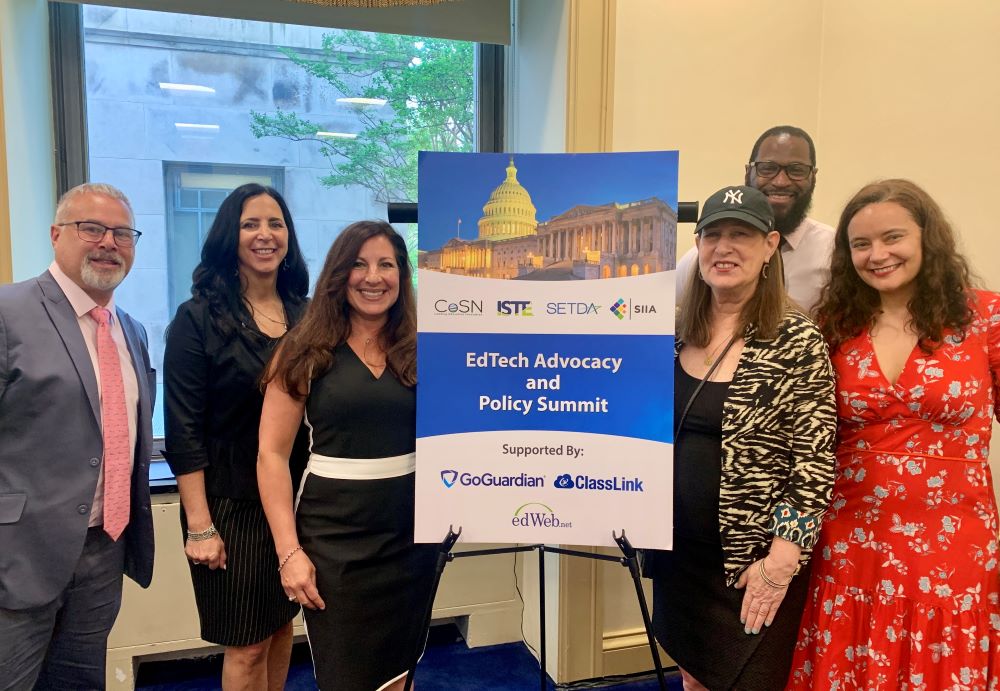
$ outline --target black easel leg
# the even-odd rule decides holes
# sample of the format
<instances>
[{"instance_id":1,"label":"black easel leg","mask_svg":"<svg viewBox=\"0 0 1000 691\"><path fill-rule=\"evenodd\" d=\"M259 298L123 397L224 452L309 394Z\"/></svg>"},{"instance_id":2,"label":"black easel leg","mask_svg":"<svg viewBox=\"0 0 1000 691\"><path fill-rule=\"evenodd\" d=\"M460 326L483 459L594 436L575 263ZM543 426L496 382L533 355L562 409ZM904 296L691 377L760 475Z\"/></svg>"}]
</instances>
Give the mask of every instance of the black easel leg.
<instances>
[{"instance_id":1,"label":"black easel leg","mask_svg":"<svg viewBox=\"0 0 1000 691\"><path fill-rule=\"evenodd\" d=\"M440 545L433 584L426 606L422 626L423 636L418 637L406 678L404 687L404 691L410 691L413 684L415 670L421 656L428 635L431 622L434 601L445 566L451 559L451 552L462 531L461 526L456 534L450 526L448 533Z\"/></svg>"},{"instance_id":2,"label":"black easel leg","mask_svg":"<svg viewBox=\"0 0 1000 691\"><path fill-rule=\"evenodd\" d=\"M649 645L654 663L658 681L661 691L666 691L667 687L658 648L652 630L651 620L643 588L635 549L628 540L623 529L621 536L612 535L625 557L625 564L628 568L633 581L643 620Z\"/></svg>"},{"instance_id":3,"label":"black easel leg","mask_svg":"<svg viewBox=\"0 0 1000 691\"><path fill-rule=\"evenodd\" d=\"M546 667L546 628L545 605L545 545L538 545L539 600L540 644L540 691L546 691L546 678L547 674Z\"/></svg>"}]
</instances>

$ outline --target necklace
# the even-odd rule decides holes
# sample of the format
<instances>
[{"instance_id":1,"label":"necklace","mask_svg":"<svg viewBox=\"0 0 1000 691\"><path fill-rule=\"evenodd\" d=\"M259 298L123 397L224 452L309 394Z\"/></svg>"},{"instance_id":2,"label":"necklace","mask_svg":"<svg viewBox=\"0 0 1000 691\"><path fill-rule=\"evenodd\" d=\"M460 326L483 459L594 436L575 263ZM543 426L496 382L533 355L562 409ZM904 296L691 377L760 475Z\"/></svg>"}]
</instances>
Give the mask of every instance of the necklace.
<instances>
[{"instance_id":1,"label":"necklace","mask_svg":"<svg viewBox=\"0 0 1000 691\"><path fill-rule=\"evenodd\" d=\"M251 314L255 318L258 314L262 317L271 322L279 325L283 327L287 330L287 323L283 320L272 318L261 310L251 301L247 298L243 299L250 308Z\"/></svg>"},{"instance_id":2,"label":"necklace","mask_svg":"<svg viewBox=\"0 0 1000 691\"><path fill-rule=\"evenodd\" d=\"M381 370L385 368L386 365L383 352L383 362L379 363L371 361L368 356L368 349L374 342L374 338L366 338L364 342L363 354L362 358L369 367ZM377 346L375 351L378 352Z\"/></svg>"},{"instance_id":3,"label":"necklace","mask_svg":"<svg viewBox=\"0 0 1000 691\"><path fill-rule=\"evenodd\" d=\"M730 339L724 339L709 353L705 357L704 362L705 366L711 366L715 361L716 356L718 355L720 351Z\"/></svg>"}]
</instances>

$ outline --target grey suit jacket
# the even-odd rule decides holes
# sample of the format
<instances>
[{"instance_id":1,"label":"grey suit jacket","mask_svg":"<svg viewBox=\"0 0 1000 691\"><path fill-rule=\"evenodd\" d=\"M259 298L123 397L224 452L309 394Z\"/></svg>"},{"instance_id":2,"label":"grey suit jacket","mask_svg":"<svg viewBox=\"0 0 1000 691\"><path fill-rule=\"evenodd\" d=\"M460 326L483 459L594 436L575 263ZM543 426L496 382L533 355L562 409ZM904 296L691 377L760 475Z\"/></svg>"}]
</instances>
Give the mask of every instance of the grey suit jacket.
<instances>
[{"instance_id":1,"label":"grey suit jacket","mask_svg":"<svg viewBox=\"0 0 1000 691\"><path fill-rule=\"evenodd\" d=\"M69 583L83 547L103 454L96 374L72 307L48 270L37 278L0 287L0 547L0 608L20 610L52 602ZM152 439L151 416L155 393L155 372L150 365L144 328L119 308L117 312L134 365L139 391L137 437L132 478L130 521L122 538L126 540L125 573L145 588L151 581L154 543L148 479Z\"/></svg>"}]
</instances>

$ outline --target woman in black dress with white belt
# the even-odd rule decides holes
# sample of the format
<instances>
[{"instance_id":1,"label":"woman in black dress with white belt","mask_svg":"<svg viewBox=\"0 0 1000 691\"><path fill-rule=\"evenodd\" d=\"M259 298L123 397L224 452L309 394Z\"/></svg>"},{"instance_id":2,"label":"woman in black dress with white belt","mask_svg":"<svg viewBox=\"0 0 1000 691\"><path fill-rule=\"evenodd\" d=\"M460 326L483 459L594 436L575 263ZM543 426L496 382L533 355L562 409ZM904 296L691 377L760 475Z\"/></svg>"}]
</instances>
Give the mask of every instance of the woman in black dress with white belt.
<instances>
[{"instance_id":1,"label":"woman in black dress with white belt","mask_svg":"<svg viewBox=\"0 0 1000 691\"><path fill-rule=\"evenodd\" d=\"M401 688L416 649L422 642L422 617L433 579L436 546L413 544L416 352L415 303L405 241L384 221L362 221L346 227L331 247L306 314L282 343L270 365L261 424L258 478L263 504L274 537L282 584L289 599L303 604L318 686L325 691L371 691ZM310 457L294 510L287 462L296 431L304 417L310 436Z\"/></svg>"},{"instance_id":2,"label":"woman in black dress with white belt","mask_svg":"<svg viewBox=\"0 0 1000 691\"><path fill-rule=\"evenodd\" d=\"M182 505L181 517L203 640L225 646L222 688L282 689L286 678L292 639L291 621L300 608L285 597L278 576L273 544L262 509L256 482L257 433L263 401L258 381L271 352L288 325L296 323L304 310L309 279L287 207L275 189L249 183L234 190L221 204L202 250L201 261L194 272L193 297L180 306L168 331L164 362L166 457L177 479ZM304 463L304 447L297 450L293 464L300 472Z\"/></svg>"}]
</instances>

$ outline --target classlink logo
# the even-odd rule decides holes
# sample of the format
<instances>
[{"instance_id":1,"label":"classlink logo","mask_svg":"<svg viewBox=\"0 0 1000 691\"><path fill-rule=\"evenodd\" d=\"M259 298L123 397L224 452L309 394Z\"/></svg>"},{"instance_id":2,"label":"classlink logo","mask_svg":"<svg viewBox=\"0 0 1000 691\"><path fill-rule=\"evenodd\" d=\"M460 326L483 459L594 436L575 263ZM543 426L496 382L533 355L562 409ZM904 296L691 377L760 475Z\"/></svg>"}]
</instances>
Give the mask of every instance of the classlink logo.
<instances>
[{"instance_id":1,"label":"classlink logo","mask_svg":"<svg viewBox=\"0 0 1000 691\"><path fill-rule=\"evenodd\" d=\"M624 299L618 298L609 309L620 321L624 319L628 311L627 303Z\"/></svg>"},{"instance_id":2,"label":"classlink logo","mask_svg":"<svg viewBox=\"0 0 1000 691\"><path fill-rule=\"evenodd\" d=\"M638 477L631 477L619 476L607 478L599 478L586 475L578 475L574 477L567 473L558 475L554 484L555 488L599 491L622 492L629 493L644 492L644 480Z\"/></svg>"},{"instance_id":3,"label":"classlink logo","mask_svg":"<svg viewBox=\"0 0 1000 691\"><path fill-rule=\"evenodd\" d=\"M453 470L442 470L440 473L441 479L447 489L453 487L457 479L458 475L457 471Z\"/></svg>"}]
</instances>

